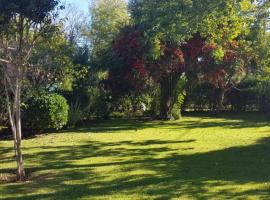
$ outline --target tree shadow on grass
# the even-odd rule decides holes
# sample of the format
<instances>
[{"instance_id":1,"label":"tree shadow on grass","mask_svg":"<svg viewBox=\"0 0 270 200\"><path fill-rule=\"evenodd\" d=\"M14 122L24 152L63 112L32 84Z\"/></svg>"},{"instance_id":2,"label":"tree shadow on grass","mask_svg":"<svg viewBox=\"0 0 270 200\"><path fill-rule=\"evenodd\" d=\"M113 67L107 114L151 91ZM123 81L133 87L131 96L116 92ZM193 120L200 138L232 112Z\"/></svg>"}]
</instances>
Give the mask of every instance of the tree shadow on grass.
<instances>
[{"instance_id":1,"label":"tree shadow on grass","mask_svg":"<svg viewBox=\"0 0 270 200\"><path fill-rule=\"evenodd\" d=\"M265 187L259 189L253 188L249 188L246 190L236 189L246 184L256 183L260 184L269 183L270 177L269 173L270 165L270 138L265 138L252 145L235 147L214 151L192 154L185 154L185 147L194 145L193 140L185 141L173 141L179 145L178 151L169 147L170 141L152 140L141 142L125 141L116 143L92 141L82 145L74 146L51 147L49 146L40 147L40 152L26 155L27 162L36 161L40 162L36 167L27 169L34 173L41 172L48 170L55 172L51 177L26 183L5 185L4 189L5 193L11 195L15 190L17 194L24 194L26 196L5 198L8 200L45 199L78 199L82 198L91 199L95 197L103 198L116 194L122 194L122 197L130 195L138 195L142 198L151 199L166 199L186 197L191 197L194 199L247 199L247 197L253 197L257 199L269 199L270 192L269 188ZM101 162L82 164L73 162L91 158L99 158L101 157L105 158L106 162ZM108 168L109 169L118 166L117 171L112 170L105 173L98 173L100 169ZM32 194L33 192L49 188L50 191L45 194ZM130 173L138 170L145 170L143 174ZM145 145L153 145L146 149ZM163 157L158 156L163 153Z\"/></svg>"},{"instance_id":2,"label":"tree shadow on grass","mask_svg":"<svg viewBox=\"0 0 270 200\"><path fill-rule=\"evenodd\" d=\"M231 114L227 113L218 115L212 117L207 114L190 113L185 115L188 117L197 117L199 120L192 120L171 122L161 121L145 121L141 120L121 119L116 119L104 121L96 121L96 122L78 129L71 129L60 132L71 133L75 132L86 133L113 133L121 131L134 131L134 132L148 128L155 128L173 130L184 128L189 130L198 128L203 129L219 127L234 129L252 128L261 127L269 127L270 125L269 121L262 115L252 113L240 114Z\"/></svg>"},{"instance_id":3,"label":"tree shadow on grass","mask_svg":"<svg viewBox=\"0 0 270 200\"><path fill-rule=\"evenodd\" d=\"M262 115L255 113L236 114L226 113L221 114L212 116L206 113L188 113L183 117L195 117L198 119L192 120L186 120L173 122L150 120L128 119L117 119L98 121L94 121L84 126L79 128L62 130L57 133L116 133L120 131L135 132L149 128L154 128L171 130L186 129L192 130L193 129L203 129L219 127L234 129L252 128L261 127L270 127L269 121ZM3 141L11 139L0 138ZM27 139L33 139L33 137L28 137Z\"/></svg>"}]
</instances>

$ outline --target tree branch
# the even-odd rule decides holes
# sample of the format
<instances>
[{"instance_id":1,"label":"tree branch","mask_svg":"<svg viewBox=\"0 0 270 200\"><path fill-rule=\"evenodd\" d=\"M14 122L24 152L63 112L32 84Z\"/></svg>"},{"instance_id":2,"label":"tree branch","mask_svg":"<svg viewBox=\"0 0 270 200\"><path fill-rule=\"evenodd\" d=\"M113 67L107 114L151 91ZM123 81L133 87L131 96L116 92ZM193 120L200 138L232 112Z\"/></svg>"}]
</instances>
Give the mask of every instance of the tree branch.
<instances>
[{"instance_id":1,"label":"tree branch","mask_svg":"<svg viewBox=\"0 0 270 200\"><path fill-rule=\"evenodd\" d=\"M10 61L3 59L0 58L0 62L2 62L6 64L9 64L10 62Z\"/></svg>"}]
</instances>

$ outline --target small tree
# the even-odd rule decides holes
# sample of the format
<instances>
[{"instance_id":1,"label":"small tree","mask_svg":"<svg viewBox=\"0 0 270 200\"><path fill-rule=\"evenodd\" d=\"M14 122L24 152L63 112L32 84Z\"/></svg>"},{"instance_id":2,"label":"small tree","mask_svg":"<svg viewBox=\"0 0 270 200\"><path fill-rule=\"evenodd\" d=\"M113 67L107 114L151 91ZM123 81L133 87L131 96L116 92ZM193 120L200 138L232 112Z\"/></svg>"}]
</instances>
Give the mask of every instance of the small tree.
<instances>
[{"instance_id":1,"label":"small tree","mask_svg":"<svg viewBox=\"0 0 270 200\"><path fill-rule=\"evenodd\" d=\"M17 164L17 178L21 181L25 179L25 173L21 145L22 134L21 127L21 95L27 71L33 67L30 62L32 51L36 44L40 36L45 35L51 30L52 17L51 13L59 3L58 0L44 0L40 1L32 0L0 0L0 60L4 76L4 82L7 105L10 123L13 135L15 152Z\"/></svg>"}]
</instances>

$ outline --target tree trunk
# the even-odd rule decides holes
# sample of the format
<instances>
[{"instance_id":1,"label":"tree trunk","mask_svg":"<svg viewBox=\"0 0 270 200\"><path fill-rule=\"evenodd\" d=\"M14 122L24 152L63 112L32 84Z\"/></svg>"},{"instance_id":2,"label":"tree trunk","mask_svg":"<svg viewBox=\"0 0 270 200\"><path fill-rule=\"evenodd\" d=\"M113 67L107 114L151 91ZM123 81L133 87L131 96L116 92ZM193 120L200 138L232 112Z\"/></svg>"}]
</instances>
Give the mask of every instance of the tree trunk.
<instances>
[{"instance_id":1,"label":"tree trunk","mask_svg":"<svg viewBox=\"0 0 270 200\"><path fill-rule=\"evenodd\" d=\"M160 83L160 106L160 119L167 120L173 119L172 118L172 109L175 102L176 89L178 81L179 81L180 77L179 75L174 75L170 76L164 77Z\"/></svg>"},{"instance_id":2,"label":"tree trunk","mask_svg":"<svg viewBox=\"0 0 270 200\"><path fill-rule=\"evenodd\" d=\"M224 111L224 109L225 109L223 104L225 96L225 94L226 90L223 88L221 88L220 91L218 98L217 111L218 112Z\"/></svg>"},{"instance_id":3,"label":"tree trunk","mask_svg":"<svg viewBox=\"0 0 270 200\"><path fill-rule=\"evenodd\" d=\"M15 112L16 128L16 137L17 141L16 146L17 155L16 159L17 163L17 179L21 181L25 179L25 175L23 159L22 155L21 144L22 137L21 118L21 84L20 80L17 80L16 87L16 92L17 94L15 99L16 101L14 102L16 106Z\"/></svg>"},{"instance_id":4,"label":"tree trunk","mask_svg":"<svg viewBox=\"0 0 270 200\"><path fill-rule=\"evenodd\" d=\"M9 119L13 135L14 146L16 163L17 163L17 180L21 181L25 180L25 173L23 159L21 147L22 136L21 123L21 82L18 77L16 77L14 91L12 91L12 92L14 96L13 102L11 99L8 88L13 88L7 80L7 76L5 82L5 86L6 98L8 107Z\"/></svg>"}]
</instances>

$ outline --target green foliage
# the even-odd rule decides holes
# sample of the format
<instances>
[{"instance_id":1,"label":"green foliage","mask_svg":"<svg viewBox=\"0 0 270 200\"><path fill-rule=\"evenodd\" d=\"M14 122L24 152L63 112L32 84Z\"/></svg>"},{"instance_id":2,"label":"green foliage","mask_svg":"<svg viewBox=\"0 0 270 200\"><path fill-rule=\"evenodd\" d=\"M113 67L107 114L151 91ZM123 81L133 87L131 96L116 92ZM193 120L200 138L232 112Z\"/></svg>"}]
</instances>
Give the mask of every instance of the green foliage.
<instances>
[{"instance_id":1,"label":"green foliage","mask_svg":"<svg viewBox=\"0 0 270 200\"><path fill-rule=\"evenodd\" d=\"M160 110L160 87L158 87L154 88L151 92L152 92L151 95L150 108L149 112L146 113L148 114L152 117L156 118L159 114Z\"/></svg>"},{"instance_id":2,"label":"green foliage","mask_svg":"<svg viewBox=\"0 0 270 200\"><path fill-rule=\"evenodd\" d=\"M7 111L6 99L5 95L5 91L4 84L0 81L0 125L4 125L7 121L8 116ZM4 79L4 78L2 70L0 70L0 80L5 80Z\"/></svg>"},{"instance_id":3,"label":"green foliage","mask_svg":"<svg viewBox=\"0 0 270 200\"><path fill-rule=\"evenodd\" d=\"M24 127L32 131L43 131L49 129L57 129L57 130L62 128L67 124L68 120L68 115L69 107L65 98L57 94L43 94L41 95L32 97L27 103L26 109L23 113L23 117Z\"/></svg>"},{"instance_id":4,"label":"green foliage","mask_svg":"<svg viewBox=\"0 0 270 200\"><path fill-rule=\"evenodd\" d=\"M6 25L11 22L12 18L18 14L24 16L24 17L32 20L33 22L38 23L44 20L49 14L52 10L54 10L59 3L59 0L45 0L41 1L31 0L7 0L9 1L4 0L0 0L0 26Z\"/></svg>"},{"instance_id":5,"label":"green foliage","mask_svg":"<svg viewBox=\"0 0 270 200\"><path fill-rule=\"evenodd\" d=\"M270 65L270 33L268 32L264 32L262 33L258 33L261 34L256 37L258 38L253 38L254 40L253 51L255 52L256 56L256 57L253 64L257 65L258 68L263 70L267 73L265 74L270 74L270 69L269 71Z\"/></svg>"},{"instance_id":6,"label":"green foliage","mask_svg":"<svg viewBox=\"0 0 270 200\"><path fill-rule=\"evenodd\" d=\"M111 105L112 107L111 101L111 97L109 93L105 90L101 88L98 88L98 90L96 90L96 93L94 97L93 95L92 107L93 115L94 113L96 117L105 119L109 118L109 115L111 111Z\"/></svg>"},{"instance_id":7,"label":"green foliage","mask_svg":"<svg viewBox=\"0 0 270 200\"><path fill-rule=\"evenodd\" d=\"M6 106L6 98L2 92L1 94L1 85L0 87L0 125L5 125L7 122L8 116Z\"/></svg>"},{"instance_id":8,"label":"green foliage","mask_svg":"<svg viewBox=\"0 0 270 200\"><path fill-rule=\"evenodd\" d=\"M131 0L129 5L134 22L134 23L143 26L146 34L150 41L168 41L172 43L181 44L192 38L194 34L198 33L205 38L212 44L218 44L219 46L214 54L214 55L219 61L224 57L223 46L241 36L248 34L251 26L254 20L254 16L251 14L256 4L251 0L189 0L183 0L155 1L154 4L152 0ZM153 53L155 58L158 53L158 49L154 48L155 51L149 51L150 54Z\"/></svg>"},{"instance_id":9,"label":"green foliage","mask_svg":"<svg viewBox=\"0 0 270 200\"><path fill-rule=\"evenodd\" d=\"M207 82L201 82L197 81L193 83L190 81L186 88L187 92L186 100L185 105L185 109L189 109L197 111L210 110L214 110L214 108L217 102L216 103L217 96L217 92L213 85Z\"/></svg>"},{"instance_id":10,"label":"green foliage","mask_svg":"<svg viewBox=\"0 0 270 200\"><path fill-rule=\"evenodd\" d=\"M259 108L263 113L270 114L270 81L268 80L263 80L259 82L258 83L257 88L259 96Z\"/></svg>"},{"instance_id":11,"label":"green foliage","mask_svg":"<svg viewBox=\"0 0 270 200\"><path fill-rule=\"evenodd\" d=\"M259 104L260 94L258 90L258 83L261 81L258 78L250 76L243 81L237 85L237 88L233 88L228 94L227 96L227 100L226 104L230 106L233 111L239 111L237 112L246 111L256 111L260 108Z\"/></svg>"},{"instance_id":12,"label":"green foliage","mask_svg":"<svg viewBox=\"0 0 270 200\"><path fill-rule=\"evenodd\" d=\"M117 104L118 104L118 110L126 115L126 116L131 115L132 115L133 110L133 106L134 106L132 101L130 97L128 96L122 96L124 97L120 98Z\"/></svg>"},{"instance_id":13,"label":"green foliage","mask_svg":"<svg viewBox=\"0 0 270 200\"><path fill-rule=\"evenodd\" d=\"M81 106L79 102L79 101L74 102L76 103L71 102L71 104L69 106L68 122L68 126L72 128L76 127L77 124L82 120L83 120L84 115L84 111Z\"/></svg>"},{"instance_id":14,"label":"green foliage","mask_svg":"<svg viewBox=\"0 0 270 200\"><path fill-rule=\"evenodd\" d=\"M118 112L114 111L116 112L111 112L109 116L111 116L109 117L113 119L114 118L124 118L125 116L125 114L121 112Z\"/></svg>"},{"instance_id":15,"label":"green foliage","mask_svg":"<svg viewBox=\"0 0 270 200\"><path fill-rule=\"evenodd\" d=\"M95 57L102 55L103 50L107 49L111 44L116 35L119 33L120 28L128 24L129 22L129 15L127 9L127 2L124 0L92 0L90 8L91 18L91 23L88 31L86 29L86 33L91 42L92 47L92 56Z\"/></svg>"},{"instance_id":16,"label":"green foliage","mask_svg":"<svg viewBox=\"0 0 270 200\"><path fill-rule=\"evenodd\" d=\"M176 99L172 109L172 116L174 119L175 120L179 120L181 117L181 110L184 103L185 98L186 94L185 88L187 81L185 77L186 76L182 76L179 80L176 87L176 94L175 99Z\"/></svg>"},{"instance_id":17,"label":"green foliage","mask_svg":"<svg viewBox=\"0 0 270 200\"><path fill-rule=\"evenodd\" d=\"M178 120L181 119L181 112L178 106L175 104L172 109L171 114L172 112L172 116L174 120Z\"/></svg>"},{"instance_id":18,"label":"green foliage","mask_svg":"<svg viewBox=\"0 0 270 200\"><path fill-rule=\"evenodd\" d=\"M31 76L30 80L32 86L36 89L42 89L46 88L50 90L54 89L68 91L72 90L74 78L74 66L72 60L72 56L74 49L72 45L68 43L63 34L59 29L49 38L43 38L45 37L40 38L38 44L34 47L33 55L31 61L36 68L30 71Z\"/></svg>"}]
</instances>

